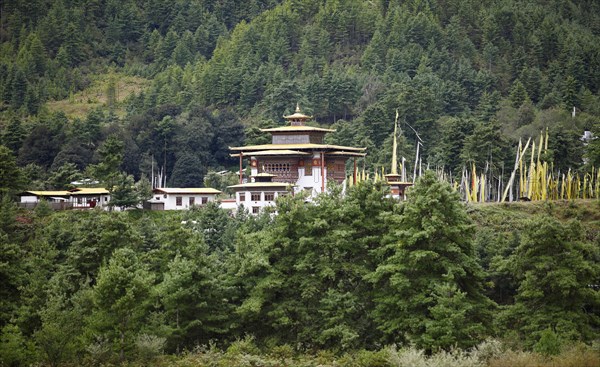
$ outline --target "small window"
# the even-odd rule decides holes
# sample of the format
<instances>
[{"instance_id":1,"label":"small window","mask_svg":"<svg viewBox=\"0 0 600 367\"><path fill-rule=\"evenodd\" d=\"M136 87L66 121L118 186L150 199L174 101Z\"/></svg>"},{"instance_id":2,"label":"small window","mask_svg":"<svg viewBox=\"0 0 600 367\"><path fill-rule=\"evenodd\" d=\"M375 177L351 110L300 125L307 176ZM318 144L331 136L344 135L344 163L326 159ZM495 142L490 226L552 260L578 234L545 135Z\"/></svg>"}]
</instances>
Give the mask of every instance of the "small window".
<instances>
[{"instance_id":1,"label":"small window","mask_svg":"<svg viewBox=\"0 0 600 367\"><path fill-rule=\"evenodd\" d=\"M156 200L160 200L160 196L156 196L155 198ZM106 198L105 197L105 199L106 199Z\"/></svg>"},{"instance_id":2,"label":"small window","mask_svg":"<svg viewBox=\"0 0 600 367\"><path fill-rule=\"evenodd\" d=\"M239 193L239 199L242 203L243 202L246 200L245 197L245 193Z\"/></svg>"},{"instance_id":3,"label":"small window","mask_svg":"<svg viewBox=\"0 0 600 367\"><path fill-rule=\"evenodd\" d=\"M260 209L260 207L255 207L257 206L253 207L252 208L252 213L254 214L258 214Z\"/></svg>"},{"instance_id":4,"label":"small window","mask_svg":"<svg viewBox=\"0 0 600 367\"><path fill-rule=\"evenodd\" d=\"M195 197L189 197L189 206L191 206L195 205Z\"/></svg>"},{"instance_id":5,"label":"small window","mask_svg":"<svg viewBox=\"0 0 600 367\"><path fill-rule=\"evenodd\" d=\"M265 195L265 201L274 201L274 193L272 192L266 192Z\"/></svg>"},{"instance_id":6,"label":"small window","mask_svg":"<svg viewBox=\"0 0 600 367\"><path fill-rule=\"evenodd\" d=\"M181 196L177 196L176 199L176 206L182 206L182 198Z\"/></svg>"},{"instance_id":7,"label":"small window","mask_svg":"<svg viewBox=\"0 0 600 367\"><path fill-rule=\"evenodd\" d=\"M312 176L312 163L309 159L305 164L305 176Z\"/></svg>"},{"instance_id":8,"label":"small window","mask_svg":"<svg viewBox=\"0 0 600 367\"><path fill-rule=\"evenodd\" d=\"M208 197L203 197L201 198L202 204L203 205L204 205L208 203Z\"/></svg>"},{"instance_id":9,"label":"small window","mask_svg":"<svg viewBox=\"0 0 600 367\"><path fill-rule=\"evenodd\" d=\"M251 201L260 201L261 199L261 193L259 192L252 192L251 195Z\"/></svg>"}]
</instances>

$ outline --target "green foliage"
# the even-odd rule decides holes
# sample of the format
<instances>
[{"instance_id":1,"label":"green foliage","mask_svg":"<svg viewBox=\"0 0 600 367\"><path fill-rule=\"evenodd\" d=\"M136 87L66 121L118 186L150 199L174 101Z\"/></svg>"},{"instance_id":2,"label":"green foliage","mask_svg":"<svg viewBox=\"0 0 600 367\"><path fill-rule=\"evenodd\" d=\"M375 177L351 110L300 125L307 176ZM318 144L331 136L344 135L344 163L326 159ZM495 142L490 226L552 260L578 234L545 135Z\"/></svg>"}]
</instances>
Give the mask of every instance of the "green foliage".
<instances>
[{"instance_id":1,"label":"green foliage","mask_svg":"<svg viewBox=\"0 0 600 367\"><path fill-rule=\"evenodd\" d=\"M549 328L540 333L540 339L534 346L534 350L539 353L546 356L555 355L560 354L561 344L558 336Z\"/></svg>"},{"instance_id":2,"label":"green foliage","mask_svg":"<svg viewBox=\"0 0 600 367\"><path fill-rule=\"evenodd\" d=\"M388 165L395 109L400 112L399 157L414 157L416 131L421 137L423 163L460 172L466 162L497 176L512 165L515 142L549 127L549 159L556 171L578 170L600 165L600 138L583 143L578 139L586 128L599 137L599 9L596 2L438 1L285 0L219 1L7 1L1 3L0 96L0 191L9 195L23 189L65 189L74 179L96 177L113 192L113 205L131 206L148 197L149 182L139 177L161 171L173 186L227 186L236 173L219 180L212 172L239 169L226 147L269 142L257 129L279 125L297 102L322 126L338 129L326 143L368 147L367 170ZM484 293L507 309L495 318L500 335L554 352L552 341L589 340L598 327L597 289L582 286L597 280L596 209L543 209L557 218L576 217L590 227L584 231L563 223L524 225L535 209L491 206L483 220L478 209L468 208L482 228L473 229L450 189L429 181L430 189L415 187L411 200L399 209L378 186L365 185L349 189L345 198L336 191L306 206L301 198L286 198L277 205L278 217L231 217L213 205L187 213L103 212L51 213L42 207L34 214L19 211L6 194L0 207L1 295L2 356L17 364L115 364L115 352L153 364L163 351L189 349L213 339L224 346L248 332L257 338L225 353L212 346L204 354L190 353L182 359L196 365L274 364L371 365L442 365L479 363L457 352L427 356L419 350L357 352L362 348L379 349L382 342L414 342L428 351L471 346L488 334L491 306ZM140 75L151 83L122 100L121 86L114 77L97 93L88 88L98 75ZM66 118L70 113L49 113L45 102L59 101L99 107L81 119ZM490 365L511 365L540 360L537 354L518 352L489 360ZM589 351L574 352L561 343L568 358L548 357L561 365L585 365ZM309 348L348 350L349 354L294 355ZM295 349L280 347L274 355L260 354L259 347L285 343ZM537 250L552 247L555 256ZM574 106L578 116L568 117Z\"/></svg>"},{"instance_id":3,"label":"green foliage","mask_svg":"<svg viewBox=\"0 0 600 367\"><path fill-rule=\"evenodd\" d=\"M428 350L448 349L453 346L468 347L484 336L491 321L491 314L494 304L483 293L483 273L477 261L472 240L473 227L456 193L445 183L439 182L432 172L427 172L409 192L409 197L400 216L390 218L392 231L385 239L384 246L378 250L382 259L374 272L367 278L376 285L374 314L378 327L391 342L410 342Z\"/></svg>"},{"instance_id":4,"label":"green foliage","mask_svg":"<svg viewBox=\"0 0 600 367\"><path fill-rule=\"evenodd\" d=\"M120 360L125 359L125 353L130 351L133 347L135 333L140 330L146 317L146 312L151 302L151 290L153 283L153 277L139 260L132 249L123 248L116 250L107 265L101 267L96 284L93 288L93 298L95 314L87 319L89 329L99 335L104 335L113 342L114 351L118 351Z\"/></svg>"},{"instance_id":5,"label":"green foliage","mask_svg":"<svg viewBox=\"0 0 600 367\"><path fill-rule=\"evenodd\" d=\"M546 329L557 333L565 340L590 340L599 321L593 310L598 308L598 291L591 287L600 270L597 263L598 249L583 240L580 224L575 222L562 224L555 219L540 215L527 224L524 239L513 255L513 273L519 283L514 305L506 310L506 322L513 322L512 327L519 331L529 345L533 345L544 333ZM550 336L546 335L544 341L549 343ZM588 309L592 312L580 312Z\"/></svg>"},{"instance_id":6,"label":"green foliage","mask_svg":"<svg viewBox=\"0 0 600 367\"><path fill-rule=\"evenodd\" d=\"M28 365L31 361L35 360L35 352L33 343L25 338L17 326L13 324L8 324L2 327L0 337L0 361L3 365L12 366Z\"/></svg>"},{"instance_id":7,"label":"green foliage","mask_svg":"<svg viewBox=\"0 0 600 367\"><path fill-rule=\"evenodd\" d=\"M23 188L23 175L21 170L18 166L15 158L10 149L4 146L0 145L0 195L4 196L10 194L14 194L19 189Z\"/></svg>"}]
</instances>

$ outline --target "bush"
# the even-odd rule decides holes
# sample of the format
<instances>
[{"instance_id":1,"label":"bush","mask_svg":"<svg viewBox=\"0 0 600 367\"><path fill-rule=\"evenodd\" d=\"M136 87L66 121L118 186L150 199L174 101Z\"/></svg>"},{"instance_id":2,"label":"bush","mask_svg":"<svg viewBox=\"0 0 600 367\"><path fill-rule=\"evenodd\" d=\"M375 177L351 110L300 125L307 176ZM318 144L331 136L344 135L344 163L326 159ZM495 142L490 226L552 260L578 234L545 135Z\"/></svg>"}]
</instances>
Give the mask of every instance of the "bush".
<instances>
[{"instance_id":1,"label":"bush","mask_svg":"<svg viewBox=\"0 0 600 367\"><path fill-rule=\"evenodd\" d=\"M149 361L162 354L166 343L166 338L154 335L144 334L140 334L136 339L135 344L138 356L141 360L145 361Z\"/></svg>"},{"instance_id":2,"label":"bush","mask_svg":"<svg viewBox=\"0 0 600 367\"><path fill-rule=\"evenodd\" d=\"M561 349L561 343L557 335L549 328L541 332L540 340L534 345L534 351L541 354L545 356L558 355Z\"/></svg>"},{"instance_id":3,"label":"bush","mask_svg":"<svg viewBox=\"0 0 600 367\"><path fill-rule=\"evenodd\" d=\"M475 354L472 354L459 349L455 349L448 352L443 351L432 355L430 357L426 356L423 350L418 350L413 347L405 348L398 351L395 347L389 348L389 361L392 367L483 367L486 365L479 360Z\"/></svg>"},{"instance_id":4,"label":"bush","mask_svg":"<svg viewBox=\"0 0 600 367\"><path fill-rule=\"evenodd\" d=\"M22 366L28 365L35 359L34 344L26 340L17 325L8 324L2 328L0 339L0 366Z\"/></svg>"}]
</instances>

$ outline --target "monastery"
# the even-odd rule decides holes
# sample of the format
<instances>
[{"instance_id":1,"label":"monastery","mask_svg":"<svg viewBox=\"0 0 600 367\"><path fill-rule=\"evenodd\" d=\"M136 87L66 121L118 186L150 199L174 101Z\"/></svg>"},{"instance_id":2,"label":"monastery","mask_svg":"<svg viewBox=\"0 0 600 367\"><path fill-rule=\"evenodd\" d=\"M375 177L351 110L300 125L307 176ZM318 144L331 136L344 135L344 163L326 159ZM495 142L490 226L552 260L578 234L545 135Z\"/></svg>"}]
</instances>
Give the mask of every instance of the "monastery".
<instances>
[{"instance_id":1,"label":"monastery","mask_svg":"<svg viewBox=\"0 0 600 367\"><path fill-rule=\"evenodd\" d=\"M366 148L324 144L324 138L327 133L335 132L335 130L315 127L305 125L306 121L313 118L302 113L298 104L295 113L284 117L287 121L287 126L260 130L273 136L271 144L236 147L229 147L232 152L231 156L239 158L239 184L230 186L235 192L237 206L243 205L256 215L263 207L273 205L275 198L290 193L305 191L312 197L325 192L329 181L341 184L346 178L346 163L349 159L353 159L353 180L356 184L357 169L355 160L359 157L364 157ZM244 161L250 166L250 180L244 179Z\"/></svg>"},{"instance_id":2,"label":"monastery","mask_svg":"<svg viewBox=\"0 0 600 367\"><path fill-rule=\"evenodd\" d=\"M211 201L219 200L221 208L234 211L241 207L248 209L252 214L259 214L263 208L275 205L276 198L305 191L309 200L326 191L329 181L341 184L348 180L347 184L353 185L357 184L357 158L366 156L366 148L325 144L324 136L336 130L309 126L305 123L313 117L303 114L298 104L294 114L283 116L287 122L286 126L260 130L271 135L271 144L230 147L231 156L239 159L239 183L228 187L236 194L234 199L218 199L220 191L210 188L153 188L153 197L144 204L144 208L154 210L179 210L204 205ZM86 189L80 188L67 191L27 191L21 194L21 206L31 208L35 207L40 200L51 201L53 209L93 208L97 205L106 209L110 196L106 189ZM405 190L413 182L402 182L403 175L397 173L396 152L397 148L395 127L392 166L391 173L385 176L392 197L403 199ZM346 178L346 163L352 159L353 171L351 177ZM249 177L245 177L245 162L249 167Z\"/></svg>"}]
</instances>

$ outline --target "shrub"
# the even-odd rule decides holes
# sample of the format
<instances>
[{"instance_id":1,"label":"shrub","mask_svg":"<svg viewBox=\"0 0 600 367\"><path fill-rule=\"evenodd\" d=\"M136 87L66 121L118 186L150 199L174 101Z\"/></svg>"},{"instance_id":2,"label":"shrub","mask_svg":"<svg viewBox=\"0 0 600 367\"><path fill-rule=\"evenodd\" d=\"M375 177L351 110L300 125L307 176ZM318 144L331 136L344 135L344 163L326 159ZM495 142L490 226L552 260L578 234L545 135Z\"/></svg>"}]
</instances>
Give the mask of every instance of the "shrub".
<instances>
[{"instance_id":1,"label":"shrub","mask_svg":"<svg viewBox=\"0 0 600 367\"><path fill-rule=\"evenodd\" d=\"M394 346L388 349L390 365L394 367L484 367L484 363L479 361L476 355L457 349L452 350L448 352L443 351L435 354L429 357L426 356L423 350L419 350L413 347L405 348L398 351Z\"/></svg>"},{"instance_id":2,"label":"shrub","mask_svg":"<svg viewBox=\"0 0 600 367\"><path fill-rule=\"evenodd\" d=\"M138 356L142 360L147 361L151 360L157 356L162 354L166 343L166 338L154 335L144 334L139 334L135 341L135 344Z\"/></svg>"},{"instance_id":3,"label":"shrub","mask_svg":"<svg viewBox=\"0 0 600 367\"><path fill-rule=\"evenodd\" d=\"M545 356L558 355L560 352L561 347L561 343L559 339L557 334L553 332L550 328L545 329L547 330L542 331L539 341L534 345L534 351L541 354Z\"/></svg>"}]
</instances>

